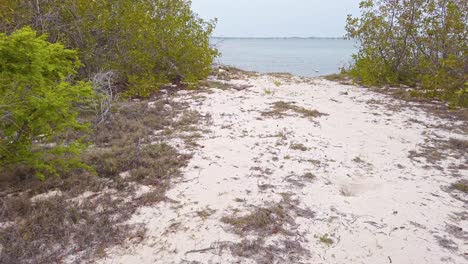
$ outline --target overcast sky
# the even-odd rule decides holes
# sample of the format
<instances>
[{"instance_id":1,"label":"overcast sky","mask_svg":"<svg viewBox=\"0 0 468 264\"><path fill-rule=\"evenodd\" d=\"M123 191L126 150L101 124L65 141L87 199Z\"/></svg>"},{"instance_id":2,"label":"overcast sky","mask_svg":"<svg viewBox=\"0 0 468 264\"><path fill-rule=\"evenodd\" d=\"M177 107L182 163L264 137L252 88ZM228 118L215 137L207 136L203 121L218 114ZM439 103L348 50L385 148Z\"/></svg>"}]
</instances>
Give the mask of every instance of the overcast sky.
<instances>
[{"instance_id":1,"label":"overcast sky","mask_svg":"<svg viewBox=\"0 0 468 264\"><path fill-rule=\"evenodd\" d=\"M192 4L193 10L205 19L218 18L218 23L214 36L235 37L309 37L313 36L322 37L340 37L344 35L344 28L347 14L351 14L355 15L359 14L358 4L360 0L192 0Z\"/></svg>"}]
</instances>

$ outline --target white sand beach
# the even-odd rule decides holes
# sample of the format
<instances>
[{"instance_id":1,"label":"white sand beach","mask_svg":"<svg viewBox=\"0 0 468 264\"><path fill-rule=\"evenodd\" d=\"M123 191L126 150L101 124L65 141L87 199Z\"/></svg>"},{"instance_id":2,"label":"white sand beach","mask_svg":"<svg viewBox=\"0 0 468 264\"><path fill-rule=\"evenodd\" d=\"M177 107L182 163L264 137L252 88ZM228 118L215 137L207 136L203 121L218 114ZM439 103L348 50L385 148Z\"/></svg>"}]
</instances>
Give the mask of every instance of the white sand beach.
<instances>
[{"instance_id":1,"label":"white sand beach","mask_svg":"<svg viewBox=\"0 0 468 264\"><path fill-rule=\"evenodd\" d=\"M409 103L365 88L328 81L322 78L302 78L285 75L261 75L251 74L221 82L234 88L181 91L169 99L189 101L193 110L199 111L202 116L208 116L210 121L200 127L203 134L196 148L186 148L183 143L173 142L180 150L193 152L193 156L182 177L176 180L167 194L167 201L139 209L129 222L147 227L147 232L142 241L135 242L130 239L122 245L108 250L100 263L118 264L173 263L366 263L370 264L391 263L405 264L468 263L468 207L466 194L452 189L451 185L461 180L468 180L468 152L450 145L458 140L468 140L466 123L433 114L419 103Z\"/></svg>"}]
</instances>

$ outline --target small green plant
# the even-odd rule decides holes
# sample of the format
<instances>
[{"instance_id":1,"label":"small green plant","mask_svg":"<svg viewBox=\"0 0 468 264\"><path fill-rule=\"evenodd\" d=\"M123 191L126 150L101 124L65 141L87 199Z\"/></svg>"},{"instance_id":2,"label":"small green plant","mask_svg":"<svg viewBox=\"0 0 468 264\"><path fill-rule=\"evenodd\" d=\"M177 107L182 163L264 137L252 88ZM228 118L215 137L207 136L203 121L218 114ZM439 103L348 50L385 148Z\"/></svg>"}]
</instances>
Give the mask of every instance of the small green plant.
<instances>
[{"instance_id":1,"label":"small green plant","mask_svg":"<svg viewBox=\"0 0 468 264\"><path fill-rule=\"evenodd\" d=\"M275 86L280 87L282 85L281 81L277 80L275 80L274 83Z\"/></svg>"},{"instance_id":2,"label":"small green plant","mask_svg":"<svg viewBox=\"0 0 468 264\"><path fill-rule=\"evenodd\" d=\"M264 91L265 94L268 95L272 95L273 93L274 92L270 89L269 88L265 88Z\"/></svg>"},{"instance_id":3,"label":"small green plant","mask_svg":"<svg viewBox=\"0 0 468 264\"><path fill-rule=\"evenodd\" d=\"M325 234L321 236L320 235L319 240L320 242L325 244L329 246L331 246L334 242L331 238L330 239L328 234Z\"/></svg>"},{"instance_id":4,"label":"small green plant","mask_svg":"<svg viewBox=\"0 0 468 264\"><path fill-rule=\"evenodd\" d=\"M286 115L285 112L290 111L292 111L300 115L305 118L313 118L322 116L327 114L322 113L316 110L312 110L301 107L298 106L291 102L278 101L278 102L273 103L273 105L272 110L265 112L262 113L263 116L265 116L282 117Z\"/></svg>"}]
</instances>

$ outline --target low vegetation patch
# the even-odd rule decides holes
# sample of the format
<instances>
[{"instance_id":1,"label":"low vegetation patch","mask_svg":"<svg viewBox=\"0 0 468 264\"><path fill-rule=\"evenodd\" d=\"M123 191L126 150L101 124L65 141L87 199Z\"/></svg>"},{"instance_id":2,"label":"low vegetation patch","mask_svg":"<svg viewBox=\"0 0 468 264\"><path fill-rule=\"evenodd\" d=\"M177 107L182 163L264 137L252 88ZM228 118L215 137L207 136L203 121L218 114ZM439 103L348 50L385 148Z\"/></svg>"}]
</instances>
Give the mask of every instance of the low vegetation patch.
<instances>
[{"instance_id":1,"label":"low vegetation patch","mask_svg":"<svg viewBox=\"0 0 468 264\"><path fill-rule=\"evenodd\" d=\"M329 246L330 246L334 243L333 239L330 238L328 234L325 234L321 236L320 235L319 240L320 242Z\"/></svg>"},{"instance_id":2,"label":"low vegetation patch","mask_svg":"<svg viewBox=\"0 0 468 264\"><path fill-rule=\"evenodd\" d=\"M315 180L317 178L314 174L310 172L307 172L303 174L302 177L302 178L306 179L310 181Z\"/></svg>"},{"instance_id":3,"label":"low vegetation patch","mask_svg":"<svg viewBox=\"0 0 468 264\"><path fill-rule=\"evenodd\" d=\"M354 83L352 79L349 74L347 74L344 70L342 73L332 74L324 76L323 78L330 81L337 82L344 85L350 85Z\"/></svg>"},{"instance_id":4,"label":"low vegetation patch","mask_svg":"<svg viewBox=\"0 0 468 264\"><path fill-rule=\"evenodd\" d=\"M262 112L262 116L280 118L287 116L288 116L287 112L290 111L300 115L301 117L308 118L314 118L327 115L316 110L311 110L301 107L298 106L293 103L289 102L279 101L274 103L273 102L272 110L264 112Z\"/></svg>"},{"instance_id":5,"label":"low vegetation patch","mask_svg":"<svg viewBox=\"0 0 468 264\"><path fill-rule=\"evenodd\" d=\"M451 138L449 141L449 142L452 146L455 149L465 153L468 153L468 140L457 139L455 138Z\"/></svg>"},{"instance_id":6,"label":"low vegetation patch","mask_svg":"<svg viewBox=\"0 0 468 264\"><path fill-rule=\"evenodd\" d=\"M129 226L124 224L140 206L147 206L165 200L164 192L170 185L172 179L180 175L180 169L187 165L190 155L182 154L166 143L173 137L178 137L178 132L191 133L198 133L194 126L199 120L198 115L192 111L188 111L185 105L162 99L155 102L125 102L116 104L109 119L95 127L91 134L69 134L70 137L86 137L93 144L82 153L80 159L95 171L77 169L57 177L52 177L40 181L18 168L13 171L0 171L1 183L0 206L1 223L0 227L1 263L49 263L60 262L67 257L74 256L80 259L86 259L103 256L106 248L123 242L127 239L143 239L145 230L138 226ZM138 196L134 195L139 186L146 186L149 191ZM164 133L167 128L171 128L170 133ZM155 130L163 133L155 134ZM46 195L52 192L56 195ZM202 212L200 217L205 216Z\"/></svg>"},{"instance_id":7,"label":"low vegetation patch","mask_svg":"<svg viewBox=\"0 0 468 264\"><path fill-rule=\"evenodd\" d=\"M217 211L215 210L214 210L208 207L207 207L204 209L196 212L197 216L204 220L205 220L215 213Z\"/></svg>"},{"instance_id":8,"label":"low vegetation patch","mask_svg":"<svg viewBox=\"0 0 468 264\"><path fill-rule=\"evenodd\" d=\"M316 214L308 209L303 209L298 207L299 201L292 198L292 194L286 193L282 193L282 201L266 207L257 207L248 214L241 216L224 216L221 221L231 226L234 232L244 237L250 234L258 238L245 239L239 243L223 243L221 249L228 248L233 255L249 259L259 263L296 262L300 260L302 256L308 255L309 251L303 247L299 241L302 237L296 232L289 231L296 226L295 217L313 218ZM266 243L267 238L274 238L273 241L269 241L268 246Z\"/></svg>"},{"instance_id":9,"label":"low vegetation patch","mask_svg":"<svg viewBox=\"0 0 468 264\"><path fill-rule=\"evenodd\" d=\"M340 190L339 189L341 195L346 197L350 197L354 195L353 194L347 187L341 187Z\"/></svg>"},{"instance_id":10,"label":"low vegetation patch","mask_svg":"<svg viewBox=\"0 0 468 264\"><path fill-rule=\"evenodd\" d=\"M233 79L241 79L254 77L258 76L258 73L249 71L242 70L231 66L219 65L215 67L214 67L211 74L214 77L218 80L230 81Z\"/></svg>"},{"instance_id":11,"label":"low vegetation patch","mask_svg":"<svg viewBox=\"0 0 468 264\"><path fill-rule=\"evenodd\" d=\"M304 144L300 143L292 143L290 147L290 149L294 150L305 151L309 150L309 148L307 148Z\"/></svg>"},{"instance_id":12,"label":"low vegetation patch","mask_svg":"<svg viewBox=\"0 0 468 264\"><path fill-rule=\"evenodd\" d=\"M280 79L287 80L291 79L295 76L293 74L285 72L276 72L274 73L268 73L269 76Z\"/></svg>"},{"instance_id":13,"label":"low vegetation patch","mask_svg":"<svg viewBox=\"0 0 468 264\"><path fill-rule=\"evenodd\" d=\"M284 209L281 204L276 204L266 208L258 208L249 214L244 216L237 217L233 216L226 216L221 219L221 221L232 226L237 233L241 233L248 232L252 231L260 233L266 233L271 234L278 233L283 231L282 227L285 222L290 221L289 216L285 213Z\"/></svg>"},{"instance_id":14,"label":"low vegetation patch","mask_svg":"<svg viewBox=\"0 0 468 264\"><path fill-rule=\"evenodd\" d=\"M234 87L233 85L223 81L206 80L200 82L200 86L212 89L228 90L233 88Z\"/></svg>"},{"instance_id":15,"label":"low vegetation patch","mask_svg":"<svg viewBox=\"0 0 468 264\"><path fill-rule=\"evenodd\" d=\"M286 193L282 193L282 200L268 207L257 207L248 214L241 216L224 216L221 221L232 226L235 232L241 234L250 233L266 235L270 235L280 233L284 235L289 235L285 228L286 225L295 225L294 217L298 217L313 218L316 214L308 209L302 209L298 207L299 201L292 198L292 194Z\"/></svg>"},{"instance_id":16,"label":"low vegetation patch","mask_svg":"<svg viewBox=\"0 0 468 264\"><path fill-rule=\"evenodd\" d=\"M419 149L415 150L409 152L409 158L418 162L422 162L423 159L427 164L427 165L437 169L441 169L439 163L444 160L450 157L460 160L460 164L455 167L462 169L466 166L462 165L468 161L467 149L468 151L468 141L460 139L453 138L446 140L426 138L425 143L419 145ZM458 169L454 167L453 173L456 173Z\"/></svg>"},{"instance_id":17,"label":"low vegetation patch","mask_svg":"<svg viewBox=\"0 0 468 264\"><path fill-rule=\"evenodd\" d=\"M468 181L464 180L457 182L451 185L451 188L458 191L462 192L466 194L468 194Z\"/></svg>"},{"instance_id":18,"label":"low vegetation patch","mask_svg":"<svg viewBox=\"0 0 468 264\"><path fill-rule=\"evenodd\" d=\"M277 241L273 244L266 245L265 240L261 238L251 240L245 239L238 243L224 243L221 247L221 249L229 249L232 255L252 260L259 264L284 263L300 263L303 256L310 254L309 250L305 249L299 241L289 239Z\"/></svg>"},{"instance_id":19,"label":"low vegetation patch","mask_svg":"<svg viewBox=\"0 0 468 264\"><path fill-rule=\"evenodd\" d=\"M4 226L0 230L0 242L3 247L0 257L0 263L47 263L60 262L65 257L80 252L81 259L101 253L108 245L117 244L131 236L131 232L137 232L137 229L121 224L127 219L133 211L134 205L122 201L120 197L110 197L110 195L101 195L94 199L80 201L70 201L71 196L65 195L42 200L32 203L28 195L21 195L2 198L4 206L2 213L2 219Z\"/></svg>"}]
</instances>

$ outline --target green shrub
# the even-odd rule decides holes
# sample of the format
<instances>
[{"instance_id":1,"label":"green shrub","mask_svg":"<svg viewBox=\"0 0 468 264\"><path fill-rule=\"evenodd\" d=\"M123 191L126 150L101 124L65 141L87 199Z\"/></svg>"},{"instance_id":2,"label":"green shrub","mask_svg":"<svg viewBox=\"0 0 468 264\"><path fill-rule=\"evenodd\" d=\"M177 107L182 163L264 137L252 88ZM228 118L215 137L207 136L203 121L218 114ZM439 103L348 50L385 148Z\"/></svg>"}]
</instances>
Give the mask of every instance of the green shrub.
<instances>
[{"instance_id":1,"label":"green shrub","mask_svg":"<svg viewBox=\"0 0 468 264\"><path fill-rule=\"evenodd\" d=\"M464 87L468 77L468 43L467 39L468 25L466 21L468 14L468 2L461 0L449 0L445 1L431 0L416 0L404 1L382 0L366 0L360 2L361 14L359 18L348 17L346 29L348 37L356 40L361 44L358 52L353 58L354 62L349 71L350 75L366 85L397 85L402 84L420 88L425 96L444 99L455 105L468 106Z\"/></svg>"},{"instance_id":2,"label":"green shrub","mask_svg":"<svg viewBox=\"0 0 468 264\"><path fill-rule=\"evenodd\" d=\"M77 122L78 105L84 102L93 95L93 91L89 84L82 82L72 82L68 80L71 75L75 74L80 65L76 51L67 49L59 44L52 44L46 41L46 36L37 36L35 32L29 28L23 28L10 35L0 34L0 166L2 170L20 166L30 168L40 179L44 179L47 175L58 175L61 170L66 170L72 167L83 167L76 157L83 146L79 141L68 142L63 135L69 131L86 129L86 125Z\"/></svg>"},{"instance_id":3,"label":"green shrub","mask_svg":"<svg viewBox=\"0 0 468 264\"><path fill-rule=\"evenodd\" d=\"M80 59L85 65L80 72L82 78L90 78L98 72L113 70L119 74L121 83L125 83L128 89L126 93L128 96L147 97L169 82L184 82L189 85L207 77L211 70L212 61L218 52L210 46L209 39L216 21L205 22L191 11L191 1L179 0L47 0L40 1L18 0L5 0L6 4L0 4L0 31L9 32L23 25L28 25L42 33L47 33L51 42L60 41L68 47L80 50Z\"/></svg>"}]
</instances>

